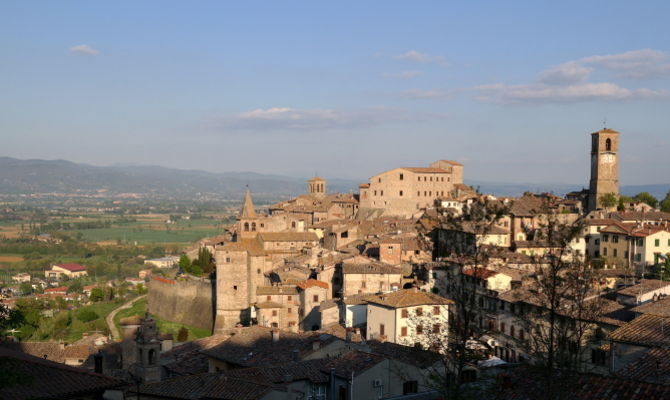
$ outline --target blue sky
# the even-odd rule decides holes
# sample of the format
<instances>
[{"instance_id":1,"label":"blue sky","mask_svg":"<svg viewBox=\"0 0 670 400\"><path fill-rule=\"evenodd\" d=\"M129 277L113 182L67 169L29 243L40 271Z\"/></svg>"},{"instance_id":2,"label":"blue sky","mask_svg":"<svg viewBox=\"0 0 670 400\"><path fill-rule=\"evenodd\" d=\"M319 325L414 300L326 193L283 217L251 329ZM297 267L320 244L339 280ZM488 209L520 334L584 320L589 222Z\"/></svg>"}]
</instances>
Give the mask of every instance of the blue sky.
<instances>
[{"instance_id":1,"label":"blue sky","mask_svg":"<svg viewBox=\"0 0 670 400\"><path fill-rule=\"evenodd\" d=\"M620 177L622 184L667 183L670 179L670 28L667 22L670 6L668 1L454 2L308 2L199 1L31 2L22 0L0 2L0 155L22 158L64 159L98 165L134 163L214 171L251 171L308 177L316 172L325 177L361 178L398 166L420 166L444 158L464 162L466 178L488 181L588 183L589 133L606 125L621 132Z\"/></svg>"}]
</instances>

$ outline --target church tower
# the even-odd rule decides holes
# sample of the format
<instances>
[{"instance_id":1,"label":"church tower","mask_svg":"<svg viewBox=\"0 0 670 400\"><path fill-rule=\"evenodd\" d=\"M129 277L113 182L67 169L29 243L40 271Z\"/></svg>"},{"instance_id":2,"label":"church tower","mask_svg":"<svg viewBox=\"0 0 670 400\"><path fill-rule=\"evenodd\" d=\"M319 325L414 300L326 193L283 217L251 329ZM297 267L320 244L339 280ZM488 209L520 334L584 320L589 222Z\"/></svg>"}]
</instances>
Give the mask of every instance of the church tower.
<instances>
[{"instance_id":1,"label":"church tower","mask_svg":"<svg viewBox=\"0 0 670 400\"><path fill-rule=\"evenodd\" d=\"M308 181L308 194L315 197L320 199L326 196L326 181L318 176L316 176Z\"/></svg>"},{"instance_id":2,"label":"church tower","mask_svg":"<svg viewBox=\"0 0 670 400\"><path fill-rule=\"evenodd\" d=\"M249 190L247 190L243 206L238 218L238 238L251 238L255 237L260 227L257 214L256 214Z\"/></svg>"},{"instance_id":3,"label":"church tower","mask_svg":"<svg viewBox=\"0 0 670 400\"><path fill-rule=\"evenodd\" d=\"M148 313L141 320L140 325L137 331L135 340L137 352L136 359L136 374L141 378L143 382L155 382L161 380L161 365L159 361L162 340L159 333L155 320Z\"/></svg>"},{"instance_id":4,"label":"church tower","mask_svg":"<svg viewBox=\"0 0 670 400\"><path fill-rule=\"evenodd\" d=\"M591 134L592 141L591 158L591 176L589 190L588 210L592 211L596 209L603 208L601 204L601 197L606 194L613 193L618 197L619 193L618 170L618 160L619 132L608 128L605 128L597 132Z\"/></svg>"}]
</instances>

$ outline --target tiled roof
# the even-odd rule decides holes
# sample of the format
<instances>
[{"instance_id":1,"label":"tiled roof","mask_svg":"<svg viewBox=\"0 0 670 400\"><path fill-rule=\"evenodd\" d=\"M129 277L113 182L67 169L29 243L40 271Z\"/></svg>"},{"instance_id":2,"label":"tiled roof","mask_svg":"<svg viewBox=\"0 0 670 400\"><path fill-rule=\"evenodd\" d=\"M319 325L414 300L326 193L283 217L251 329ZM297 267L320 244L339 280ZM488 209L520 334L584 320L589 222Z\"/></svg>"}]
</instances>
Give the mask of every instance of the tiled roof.
<instances>
[{"instance_id":1,"label":"tiled roof","mask_svg":"<svg viewBox=\"0 0 670 400\"><path fill-rule=\"evenodd\" d=\"M441 360L441 356L434 352L421 349L411 346L407 346L389 342L381 342L374 340L366 342L371 352L393 359L422 368L427 368L434 365Z\"/></svg>"},{"instance_id":2,"label":"tiled roof","mask_svg":"<svg viewBox=\"0 0 670 400\"><path fill-rule=\"evenodd\" d=\"M640 358L627 365L621 370L617 371L616 375L624 378L653 383L659 383L667 385L670 381L670 349L653 348L648 351Z\"/></svg>"},{"instance_id":3,"label":"tiled roof","mask_svg":"<svg viewBox=\"0 0 670 400\"><path fill-rule=\"evenodd\" d=\"M139 392L143 395L154 396L160 398L197 400L198 399L223 400L256 400L260 399L272 390L272 386L237 378L230 377L221 373L205 373L201 374L182 376L158 382L144 384L139 387ZM137 387L129 387L129 392L137 394Z\"/></svg>"},{"instance_id":4,"label":"tiled roof","mask_svg":"<svg viewBox=\"0 0 670 400\"><path fill-rule=\"evenodd\" d=\"M244 251L248 252L251 256L261 256L266 254L260 242L256 239L241 239L235 242L229 242L220 247L217 248L217 252L220 251L242 252Z\"/></svg>"},{"instance_id":5,"label":"tiled roof","mask_svg":"<svg viewBox=\"0 0 670 400\"><path fill-rule=\"evenodd\" d=\"M449 173L449 171L440 168L424 167L400 167L400 169L403 169L411 172L418 173Z\"/></svg>"},{"instance_id":6,"label":"tiled roof","mask_svg":"<svg viewBox=\"0 0 670 400\"><path fill-rule=\"evenodd\" d=\"M169 360L162 365L173 375L191 375L200 373L204 373L208 371L208 357L200 351L211 348L221 343L230 338L230 334L216 334L211 336L184 343L168 351L161 353L160 357L164 360Z\"/></svg>"},{"instance_id":7,"label":"tiled roof","mask_svg":"<svg viewBox=\"0 0 670 400\"><path fill-rule=\"evenodd\" d=\"M296 287L297 286L304 290L305 289L310 288L316 286L326 289L330 288L329 287L329 284L315 279L309 279L304 281L296 283Z\"/></svg>"},{"instance_id":8,"label":"tiled roof","mask_svg":"<svg viewBox=\"0 0 670 400\"><path fill-rule=\"evenodd\" d=\"M308 380L313 383L325 383L329 381L329 375L319 370L324 365L324 360L319 359L297 362L287 362L281 365L270 367L265 366L261 367L245 368L226 371L225 374L230 377L267 384L268 385L285 383L287 379L288 381Z\"/></svg>"},{"instance_id":9,"label":"tiled roof","mask_svg":"<svg viewBox=\"0 0 670 400\"><path fill-rule=\"evenodd\" d=\"M368 300L376 295L372 294L354 294L352 295L347 296L343 299L343 303L346 305L358 305L367 304Z\"/></svg>"},{"instance_id":10,"label":"tiled roof","mask_svg":"<svg viewBox=\"0 0 670 400\"><path fill-rule=\"evenodd\" d=\"M300 334L281 330L278 342L273 342L270 328L266 328L258 326L253 326L242 328L229 339L203 352L210 357L221 360L244 367L265 366L279 365L291 360L295 350L301 359L305 356L313 352L312 341L319 340L323 346L330 343L337 339L331 335L314 332Z\"/></svg>"},{"instance_id":11,"label":"tiled roof","mask_svg":"<svg viewBox=\"0 0 670 400\"><path fill-rule=\"evenodd\" d=\"M424 292L413 289L406 289L386 294L372 296L368 299L368 303L372 303L394 308L399 308L423 305L446 305L453 304L452 300L443 297L432 293Z\"/></svg>"},{"instance_id":12,"label":"tiled roof","mask_svg":"<svg viewBox=\"0 0 670 400\"><path fill-rule=\"evenodd\" d=\"M83 266L78 264L70 263L63 263L59 264L54 265L72 272L85 271L86 271L86 267Z\"/></svg>"},{"instance_id":13,"label":"tiled roof","mask_svg":"<svg viewBox=\"0 0 670 400\"><path fill-rule=\"evenodd\" d=\"M574 376L564 377L559 375L554 378L556 390L560 390L557 395L571 400L661 400L670 398L670 385L653 384L615 377L608 377L585 373ZM535 374L531 373L526 369L511 371L514 375L511 382L495 395L495 400L534 400L547 398L546 386L543 379Z\"/></svg>"},{"instance_id":14,"label":"tiled roof","mask_svg":"<svg viewBox=\"0 0 670 400\"><path fill-rule=\"evenodd\" d=\"M376 354L359 351L353 351L338 357L330 359L322 366L321 370L325 372L334 369L337 376L345 378L350 378L353 372L354 376L356 376L364 372L385 360L383 356Z\"/></svg>"},{"instance_id":15,"label":"tiled roof","mask_svg":"<svg viewBox=\"0 0 670 400\"><path fill-rule=\"evenodd\" d=\"M635 307L631 309L632 312L642 314L652 314L662 316L670 317L670 297L666 297L659 300L646 303Z\"/></svg>"},{"instance_id":16,"label":"tiled roof","mask_svg":"<svg viewBox=\"0 0 670 400\"><path fill-rule=\"evenodd\" d=\"M345 261L342 265L342 272L345 274L402 274L402 268L386 264L378 263L361 264L357 264L349 263Z\"/></svg>"},{"instance_id":17,"label":"tiled roof","mask_svg":"<svg viewBox=\"0 0 670 400\"><path fill-rule=\"evenodd\" d=\"M665 287L670 286L670 282L652 279L641 279L638 283L632 286L627 287L618 291L617 294L627 296L636 297Z\"/></svg>"},{"instance_id":18,"label":"tiled roof","mask_svg":"<svg viewBox=\"0 0 670 400\"><path fill-rule=\"evenodd\" d=\"M85 370L71 367L40 358L3 348L0 348L0 374L6 375L10 372L19 380L15 384L0 386L0 398L7 400L40 399L60 399L85 397L98 398L105 390L119 387L126 385L121 380L89 372Z\"/></svg>"},{"instance_id":19,"label":"tiled roof","mask_svg":"<svg viewBox=\"0 0 670 400\"><path fill-rule=\"evenodd\" d=\"M329 300L325 300L320 303L319 308L320 311L326 310L337 306L339 304L333 299L327 299Z\"/></svg>"},{"instance_id":20,"label":"tiled roof","mask_svg":"<svg viewBox=\"0 0 670 400\"><path fill-rule=\"evenodd\" d=\"M43 359L45 359L60 363L64 363L64 349L65 347L63 343L55 342L0 342L0 348L8 349L20 352Z\"/></svg>"},{"instance_id":21,"label":"tiled roof","mask_svg":"<svg viewBox=\"0 0 670 400\"><path fill-rule=\"evenodd\" d=\"M319 241L318 237L315 233L311 232L262 232L258 234L262 241L267 242L271 242L286 241L290 242L313 241Z\"/></svg>"},{"instance_id":22,"label":"tiled roof","mask_svg":"<svg viewBox=\"0 0 670 400\"><path fill-rule=\"evenodd\" d=\"M670 317L659 316L651 314L644 314L612 332L608 337L614 341L639 344L645 346L666 347L670 346Z\"/></svg>"},{"instance_id":23,"label":"tiled roof","mask_svg":"<svg viewBox=\"0 0 670 400\"><path fill-rule=\"evenodd\" d=\"M240 213L239 218L240 219L253 219L257 217L256 213L255 212L253 202L251 198L250 191L248 190L247 189L244 202L243 207Z\"/></svg>"},{"instance_id":24,"label":"tiled roof","mask_svg":"<svg viewBox=\"0 0 670 400\"><path fill-rule=\"evenodd\" d=\"M256 295L295 295L299 294L296 286L290 285L280 285L276 286L258 286L256 289Z\"/></svg>"}]
</instances>

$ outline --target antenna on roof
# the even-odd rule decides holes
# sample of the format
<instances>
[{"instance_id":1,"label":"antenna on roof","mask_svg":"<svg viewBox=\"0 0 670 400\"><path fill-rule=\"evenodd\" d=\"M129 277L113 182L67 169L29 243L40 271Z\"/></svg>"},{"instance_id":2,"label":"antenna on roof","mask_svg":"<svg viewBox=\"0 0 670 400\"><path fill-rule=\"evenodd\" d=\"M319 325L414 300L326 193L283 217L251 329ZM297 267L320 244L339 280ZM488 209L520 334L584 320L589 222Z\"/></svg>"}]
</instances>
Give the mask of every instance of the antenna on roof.
<instances>
[{"instance_id":1,"label":"antenna on roof","mask_svg":"<svg viewBox=\"0 0 670 400\"><path fill-rule=\"evenodd\" d=\"M603 121L603 128L606 129L607 129L606 124L607 126L607 121L606 116Z\"/></svg>"}]
</instances>

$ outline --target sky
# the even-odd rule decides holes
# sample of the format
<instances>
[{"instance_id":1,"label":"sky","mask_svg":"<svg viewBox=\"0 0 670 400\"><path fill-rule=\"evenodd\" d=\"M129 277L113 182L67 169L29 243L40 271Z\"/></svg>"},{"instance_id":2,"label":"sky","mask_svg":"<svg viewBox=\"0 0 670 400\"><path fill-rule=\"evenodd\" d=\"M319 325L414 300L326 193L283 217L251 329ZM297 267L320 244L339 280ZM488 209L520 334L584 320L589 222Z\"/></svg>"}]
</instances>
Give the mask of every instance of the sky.
<instances>
[{"instance_id":1,"label":"sky","mask_svg":"<svg viewBox=\"0 0 670 400\"><path fill-rule=\"evenodd\" d=\"M670 183L670 1L589 1L346 1L330 2L298 1L113 1L0 1L0 156L67 160L96 165L143 164L218 172L239 171L364 180L377 173L400 166L423 166L442 158L464 163L466 180L589 184L590 133L607 126L620 132L620 183L627 184Z\"/></svg>"}]
</instances>

